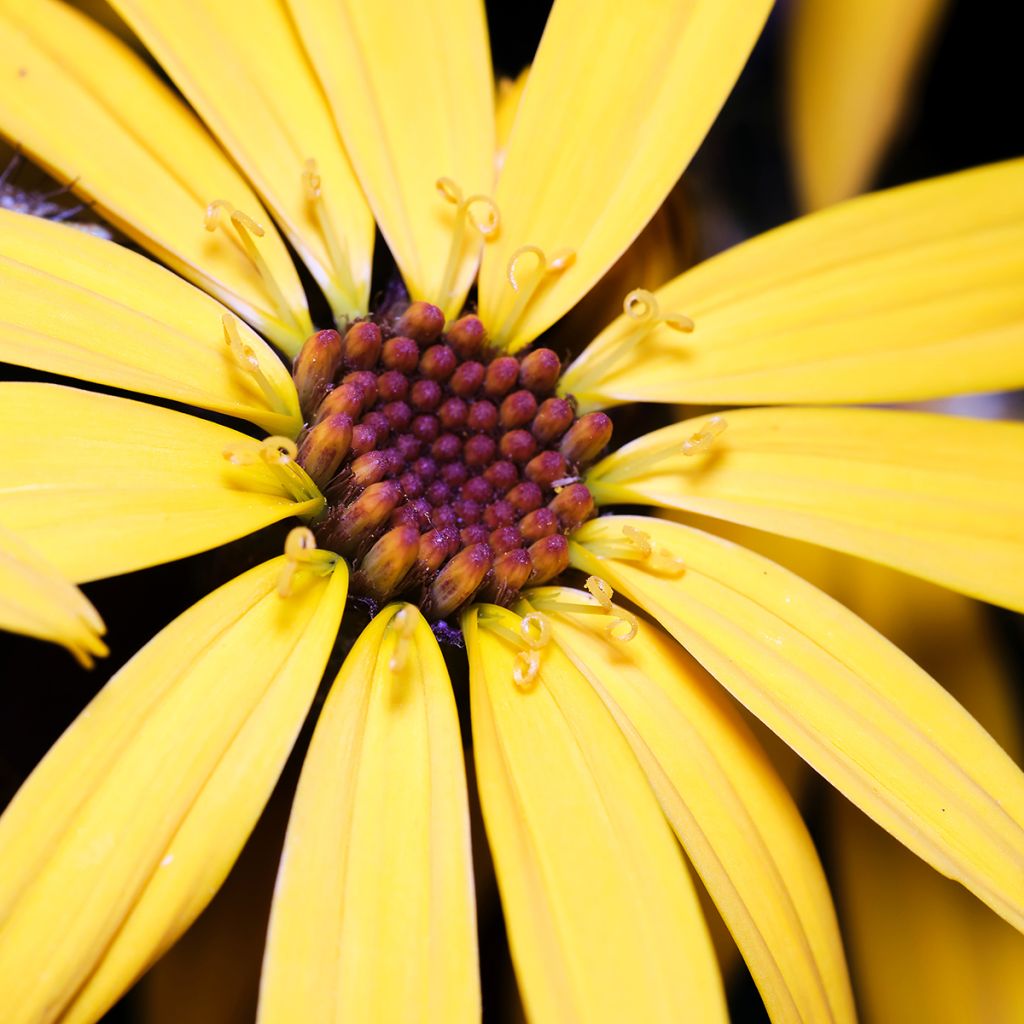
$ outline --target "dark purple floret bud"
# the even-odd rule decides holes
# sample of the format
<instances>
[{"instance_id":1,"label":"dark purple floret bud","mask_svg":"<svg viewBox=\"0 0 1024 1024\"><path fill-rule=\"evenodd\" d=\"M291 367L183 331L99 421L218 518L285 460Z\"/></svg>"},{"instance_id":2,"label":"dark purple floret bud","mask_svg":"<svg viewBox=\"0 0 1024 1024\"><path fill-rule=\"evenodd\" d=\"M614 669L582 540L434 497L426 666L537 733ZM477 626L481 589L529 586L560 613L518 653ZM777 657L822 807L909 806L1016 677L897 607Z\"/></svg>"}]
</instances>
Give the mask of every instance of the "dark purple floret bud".
<instances>
[{"instance_id":1,"label":"dark purple floret bud","mask_svg":"<svg viewBox=\"0 0 1024 1024\"><path fill-rule=\"evenodd\" d=\"M353 586L356 591L362 591L378 601L384 601L397 592L416 561L419 548L420 535L418 527L411 525L399 525L387 532L374 544L363 558L359 569L353 576Z\"/></svg>"},{"instance_id":2,"label":"dark purple floret bud","mask_svg":"<svg viewBox=\"0 0 1024 1024\"><path fill-rule=\"evenodd\" d=\"M446 335L448 341L462 361L476 358L483 349L486 335L482 322L475 315L468 315L454 322L449 328Z\"/></svg>"},{"instance_id":3,"label":"dark purple floret bud","mask_svg":"<svg viewBox=\"0 0 1024 1024\"><path fill-rule=\"evenodd\" d=\"M463 399L458 397L451 397L444 401L438 410L438 418L441 425L445 430L455 430L464 426L467 421L469 407Z\"/></svg>"},{"instance_id":4,"label":"dark purple floret bud","mask_svg":"<svg viewBox=\"0 0 1024 1024\"><path fill-rule=\"evenodd\" d=\"M534 419L531 429L538 442L543 445L549 444L561 437L573 422L575 414L572 405L567 399L559 398L549 398L542 402Z\"/></svg>"},{"instance_id":5,"label":"dark purple floret bud","mask_svg":"<svg viewBox=\"0 0 1024 1024\"><path fill-rule=\"evenodd\" d=\"M559 521L557 515L546 507L535 510L519 520L518 527L525 542L531 544L558 531L559 527Z\"/></svg>"},{"instance_id":6,"label":"dark purple floret bud","mask_svg":"<svg viewBox=\"0 0 1024 1024\"><path fill-rule=\"evenodd\" d=\"M470 404L467 420L467 426L470 430L487 432L496 429L498 421L498 410L492 402L485 400L477 400Z\"/></svg>"},{"instance_id":7,"label":"dark purple floret bud","mask_svg":"<svg viewBox=\"0 0 1024 1024\"><path fill-rule=\"evenodd\" d=\"M343 363L346 368L354 370L369 370L376 366L381 353L382 339L380 328L374 323L369 321L361 321L353 325L345 335L343 350Z\"/></svg>"},{"instance_id":8,"label":"dark purple floret bud","mask_svg":"<svg viewBox=\"0 0 1024 1024\"><path fill-rule=\"evenodd\" d=\"M395 333L411 337L422 345L432 342L438 338L444 328L445 318L441 308L423 301L416 301L411 304L395 323Z\"/></svg>"},{"instance_id":9,"label":"dark purple floret bud","mask_svg":"<svg viewBox=\"0 0 1024 1024\"><path fill-rule=\"evenodd\" d=\"M407 374L414 372L418 365L420 354L419 347L414 339L400 336L391 338L383 344L382 355L382 362L387 369L391 369Z\"/></svg>"},{"instance_id":10,"label":"dark purple floret bud","mask_svg":"<svg viewBox=\"0 0 1024 1024\"><path fill-rule=\"evenodd\" d=\"M526 430L519 429L510 431L502 435L500 449L502 457L518 464L526 463L535 453L538 444L532 434Z\"/></svg>"},{"instance_id":11,"label":"dark purple floret bud","mask_svg":"<svg viewBox=\"0 0 1024 1024\"><path fill-rule=\"evenodd\" d=\"M377 392L380 399L385 402L405 400L409 392L409 381L407 375L395 370L389 370L379 375L377 379Z\"/></svg>"},{"instance_id":12,"label":"dark purple floret bud","mask_svg":"<svg viewBox=\"0 0 1024 1024\"><path fill-rule=\"evenodd\" d=\"M487 465L493 460L497 446L493 438L485 434L477 434L467 440L463 446L463 460L467 466L473 466L482 467Z\"/></svg>"},{"instance_id":13,"label":"dark purple floret bud","mask_svg":"<svg viewBox=\"0 0 1024 1024\"><path fill-rule=\"evenodd\" d=\"M561 441L560 451L571 464L586 465L593 461L608 444L612 434L612 422L604 412L593 412L584 416L570 427Z\"/></svg>"},{"instance_id":14,"label":"dark purple floret bud","mask_svg":"<svg viewBox=\"0 0 1024 1024\"><path fill-rule=\"evenodd\" d=\"M483 364L473 361L460 364L450 378L448 384L454 394L462 398L471 398L479 391L484 381L485 371Z\"/></svg>"},{"instance_id":15,"label":"dark purple floret bud","mask_svg":"<svg viewBox=\"0 0 1024 1024\"><path fill-rule=\"evenodd\" d=\"M510 394L502 401L499 411L499 422L502 428L507 430L528 425L532 420L538 408L537 401L533 394L526 390L519 390Z\"/></svg>"},{"instance_id":16,"label":"dark purple floret bud","mask_svg":"<svg viewBox=\"0 0 1024 1024\"><path fill-rule=\"evenodd\" d=\"M533 543L529 549L529 555L532 565L532 570L528 580L531 585L540 585L548 582L566 569L569 562L569 549L567 539L560 534L554 534Z\"/></svg>"},{"instance_id":17,"label":"dark purple floret bud","mask_svg":"<svg viewBox=\"0 0 1024 1024\"><path fill-rule=\"evenodd\" d=\"M554 389L561 371L561 363L556 353L550 349L541 348L530 352L522 358L519 374L519 384L537 394L547 394Z\"/></svg>"},{"instance_id":18,"label":"dark purple floret bud","mask_svg":"<svg viewBox=\"0 0 1024 1024\"><path fill-rule=\"evenodd\" d=\"M347 415L342 413L330 416L318 423L307 432L298 449L298 462L319 487L324 487L336 473L343 460L349 453L353 428L351 418Z\"/></svg>"},{"instance_id":19,"label":"dark purple floret bud","mask_svg":"<svg viewBox=\"0 0 1024 1024\"><path fill-rule=\"evenodd\" d=\"M309 419L326 394L342 364L342 338L336 330L325 330L313 334L305 343L296 358L293 367L293 377L304 417Z\"/></svg>"},{"instance_id":20,"label":"dark purple floret bud","mask_svg":"<svg viewBox=\"0 0 1024 1024\"><path fill-rule=\"evenodd\" d=\"M457 365L457 358L453 350L446 345L433 345L424 352L419 362L419 371L424 377L436 381L445 381L451 376Z\"/></svg>"},{"instance_id":21,"label":"dark purple floret bud","mask_svg":"<svg viewBox=\"0 0 1024 1024\"><path fill-rule=\"evenodd\" d=\"M491 361L486 368L484 383L484 393L491 398L501 398L515 386L519 376L519 361L513 356L501 356Z\"/></svg>"},{"instance_id":22,"label":"dark purple floret bud","mask_svg":"<svg viewBox=\"0 0 1024 1024\"><path fill-rule=\"evenodd\" d=\"M571 530L577 527L587 520L594 513L594 501L588 488L583 483L575 483L562 488L548 504L548 508L557 515L563 530Z\"/></svg>"},{"instance_id":23,"label":"dark purple floret bud","mask_svg":"<svg viewBox=\"0 0 1024 1024\"><path fill-rule=\"evenodd\" d=\"M568 470L565 458L558 452L550 450L545 450L530 460L524 468L524 476L544 488L550 487L554 482L567 476Z\"/></svg>"},{"instance_id":24,"label":"dark purple floret bud","mask_svg":"<svg viewBox=\"0 0 1024 1024\"><path fill-rule=\"evenodd\" d=\"M439 573L428 591L424 604L425 613L434 618L443 618L470 601L485 579L492 566L492 555L488 546L484 542L463 549L450 560Z\"/></svg>"}]
</instances>

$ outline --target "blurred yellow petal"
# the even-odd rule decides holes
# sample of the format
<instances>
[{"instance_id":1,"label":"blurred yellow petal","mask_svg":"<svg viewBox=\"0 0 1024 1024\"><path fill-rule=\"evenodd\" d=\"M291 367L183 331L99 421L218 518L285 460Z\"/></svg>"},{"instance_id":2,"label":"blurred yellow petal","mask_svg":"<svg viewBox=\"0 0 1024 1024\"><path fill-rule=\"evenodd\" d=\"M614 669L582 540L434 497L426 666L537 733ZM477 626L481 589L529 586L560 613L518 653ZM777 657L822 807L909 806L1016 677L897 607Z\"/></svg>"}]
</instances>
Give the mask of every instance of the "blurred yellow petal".
<instances>
[{"instance_id":1,"label":"blurred yellow petal","mask_svg":"<svg viewBox=\"0 0 1024 1024\"><path fill-rule=\"evenodd\" d=\"M281 467L259 456L260 444L234 430L185 414L120 398L50 384L0 383L0 429L6 441L0 460L0 525L20 534L67 578L82 582L166 562L223 544L290 516L311 516L321 509L324 501L304 472L293 463ZM223 455L227 448L254 455L252 464L232 464Z\"/></svg>"},{"instance_id":2,"label":"blurred yellow petal","mask_svg":"<svg viewBox=\"0 0 1024 1024\"><path fill-rule=\"evenodd\" d=\"M649 612L745 705L859 807L940 872L958 880L1019 929L1024 929L1024 776L990 736L953 698L908 658L856 616L805 581L758 555L702 531L646 517L610 516L586 524L569 541L572 565L597 575Z\"/></svg>"},{"instance_id":3,"label":"blurred yellow petal","mask_svg":"<svg viewBox=\"0 0 1024 1024\"><path fill-rule=\"evenodd\" d=\"M837 796L831 809L836 885L864 1024L889 1024L894 1021L927 1021L931 1024L1014 1024L1024 1019L1024 937L961 888L932 871L848 803Z\"/></svg>"},{"instance_id":4,"label":"blurred yellow petal","mask_svg":"<svg viewBox=\"0 0 1024 1024\"><path fill-rule=\"evenodd\" d=\"M1024 612L1024 425L904 411L780 408L729 411L716 418L700 417L648 434L605 459L586 476L588 485L598 503L652 504L709 515L831 547L899 568L980 598ZM687 445L709 428L726 426L705 448L687 454Z\"/></svg>"},{"instance_id":5,"label":"blurred yellow petal","mask_svg":"<svg viewBox=\"0 0 1024 1024\"><path fill-rule=\"evenodd\" d=\"M221 300L277 344L293 353L311 331L304 293L285 246L258 199L190 111L127 46L76 11L54 0L1 0L0 5L0 130L59 179L72 183L76 194L89 201L112 223L183 276ZM265 233L253 243L283 295L278 301L246 254L242 241L230 226L211 232L204 226L209 203L222 199L259 223Z\"/></svg>"},{"instance_id":6,"label":"blurred yellow petal","mask_svg":"<svg viewBox=\"0 0 1024 1024\"><path fill-rule=\"evenodd\" d=\"M108 654L107 648L100 638L106 631L101 618L87 598L79 590L36 554L22 538L0 527L0 628L64 645L83 667L92 667L93 659Z\"/></svg>"},{"instance_id":7,"label":"blurred yellow petal","mask_svg":"<svg viewBox=\"0 0 1024 1024\"><path fill-rule=\"evenodd\" d=\"M608 636L623 633L613 605L607 615L590 595L560 587L530 591L515 609L523 614L536 609L547 615L553 639L601 697L631 745L665 813L729 927L761 991L772 1021L854 1021L853 1003L829 889L812 842L798 810L768 760L719 686L671 639L646 622L628 643Z\"/></svg>"},{"instance_id":8,"label":"blurred yellow petal","mask_svg":"<svg viewBox=\"0 0 1024 1024\"><path fill-rule=\"evenodd\" d=\"M532 67L509 143L496 195L503 222L497 239L485 248L480 280L480 317L498 341L514 349L531 341L576 303L612 265L657 210L699 146L742 69L771 7L771 0L649 0L643 3L623 3L619 0L556 0ZM541 280L532 299L521 305L530 283L520 282L518 293L509 283L509 265L523 246L538 247L549 261L567 249L576 253L573 263ZM527 253L516 277L535 279L536 256Z\"/></svg>"},{"instance_id":9,"label":"blurred yellow petal","mask_svg":"<svg viewBox=\"0 0 1024 1024\"><path fill-rule=\"evenodd\" d=\"M788 12L787 109L790 143L798 193L804 208L817 209L851 197L869 186L902 115L912 80L946 6L946 0L797 0Z\"/></svg>"},{"instance_id":10,"label":"blurred yellow petal","mask_svg":"<svg viewBox=\"0 0 1024 1024\"><path fill-rule=\"evenodd\" d=\"M909 401L961 393L1008 389L1024 385L1024 159L980 168L863 197L807 217L743 243L681 275L655 293L661 312L686 314L696 325L691 334L621 316L600 334L566 373L562 386L589 408L634 400L718 404Z\"/></svg>"},{"instance_id":11,"label":"blurred yellow petal","mask_svg":"<svg viewBox=\"0 0 1024 1024\"><path fill-rule=\"evenodd\" d=\"M412 1021L453 1022L479 1020L480 1001L466 783L457 713L443 657L427 623L412 605L392 605L379 614L355 642L327 699L305 761L290 821L276 889L262 977L259 1022Z\"/></svg>"},{"instance_id":12,"label":"blurred yellow petal","mask_svg":"<svg viewBox=\"0 0 1024 1024\"><path fill-rule=\"evenodd\" d=\"M0 360L178 401L249 420L274 433L296 435L302 423L295 386L280 359L256 333L228 313L219 303L145 257L71 227L0 210ZM236 333L239 344L228 344ZM226 328L224 315L232 316Z\"/></svg>"},{"instance_id":13,"label":"blurred yellow petal","mask_svg":"<svg viewBox=\"0 0 1024 1024\"><path fill-rule=\"evenodd\" d=\"M288 239L328 297L337 318L366 313L375 225L342 145L323 94L282 0L114 0L114 5L164 67L267 204ZM302 177L309 159L315 160L323 203L316 203L307 194Z\"/></svg>"},{"instance_id":14,"label":"blurred yellow petal","mask_svg":"<svg viewBox=\"0 0 1024 1024\"><path fill-rule=\"evenodd\" d=\"M514 964L529 1019L534 1022L711 1021L726 1019L720 980L706 928L687 871L651 791L629 747L593 689L553 643L539 652L539 672L522 686L513 681L520 653L502 630L518 637L522 619L505 609L483 605L462 616L469 658L474 751L483 814L496 868Z\"/></svg>"},{"instance_id":15,"label":"blurred yellow petal","mask_svg":"<svg viewBox=\"0 0 1024 1024\"><path fill-rule=\"evenodd\" d=\"M286 0L333 109L348 152L383 235L414 298L436 302L451 317L460 309L478 266L481 235L468 225L449 282L444 281L458 213L438 192L437 179L448 178L460 188L464 197L491 193L494 177L494 135L493 82L483 4L478 0L376 0L371 4L358 0ZM486 220L486 212L475 206L468 214Z\"/></svg>"},{"instance_id":16,"label":"blurred yellow petal","mask_svg":"<svg viewBox=\"0 0 1024 1024\"><path fill-rule=\"evenodd\" d=\"M278 558L235 579L187 611L146 646L109 682L40 764L0 820L0 844L5 852L5 869L0 879L0 990L9 1024L60 1020L65 1023L94 1021L192 921L221 884L268 798L311 703L341 619L348 577L342 563L329 578L302 572L287 600L276 593L284 558Z\"/></svg>"}]
</instances>

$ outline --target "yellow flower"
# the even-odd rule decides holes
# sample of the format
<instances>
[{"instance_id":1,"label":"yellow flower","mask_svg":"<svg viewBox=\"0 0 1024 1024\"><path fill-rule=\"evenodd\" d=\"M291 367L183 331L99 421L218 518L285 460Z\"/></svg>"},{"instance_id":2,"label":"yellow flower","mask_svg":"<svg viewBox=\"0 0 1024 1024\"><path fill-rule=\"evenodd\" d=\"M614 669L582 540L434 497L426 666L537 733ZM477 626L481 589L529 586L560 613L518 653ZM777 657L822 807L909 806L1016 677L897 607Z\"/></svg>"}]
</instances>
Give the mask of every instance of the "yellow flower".
<instances>
[{"instance_id":1,"label":"yellow flower","mask_svg":"<svg viewBox=\"0 0 1024 1024\"><path fill-rule=\"evenodd\" d=\"M857 617L784 568L701 529L642 515L591 515L593 506L664 506L746 523L881 561L1013 608L1024 608L1024 428L920 414L816 405L913 399L1022 384L1024 163L1005 164L856 201L740 245L651 293L639 292L557 381L558 356L526 348L594 286L658 208L712 122L768 13L768 2L557 0L498 162L492 84L482 10L473 0L289 0L118 1L116 5L225 148L230 162L189 111L124 45L52 0L0 3L0 129L194 286L119 246L14 213L2 216L0 358L251 422L265 440L187 412L56 384L0 384L0 523L77 583L193 554L294 516L284 554L222 586L167 627L114 676L34 772L0 822L0 996L10 1021L93 1021L187 928L222 881L259 815L311 705L339 627L349 585L385 605L352 647L325 704L304 763L279 874L262 978L260 1021L475 1019L480 1006L465 775L455 700L435 634L465 637L477 782L523 998L532 1021L725 1019L720 978L674 830L734 935L774 1020L852 1020L852 1001L828 887L800 814L726 695L728 690L853 801L929 863L959 880L1013 924L1024 924L1024 778L995 742L939 685ZM629 401L709 404L815 403L814 407L724 411L646 435L596 463L612 424L604 409ZM380 227L414 302L368 302L374 222ZM339 329L317 331L276 223L324 293ZM254 329L296 358L292 376ZM458 317L475 280L480 314Z\"/></svg>"}]
</instances>

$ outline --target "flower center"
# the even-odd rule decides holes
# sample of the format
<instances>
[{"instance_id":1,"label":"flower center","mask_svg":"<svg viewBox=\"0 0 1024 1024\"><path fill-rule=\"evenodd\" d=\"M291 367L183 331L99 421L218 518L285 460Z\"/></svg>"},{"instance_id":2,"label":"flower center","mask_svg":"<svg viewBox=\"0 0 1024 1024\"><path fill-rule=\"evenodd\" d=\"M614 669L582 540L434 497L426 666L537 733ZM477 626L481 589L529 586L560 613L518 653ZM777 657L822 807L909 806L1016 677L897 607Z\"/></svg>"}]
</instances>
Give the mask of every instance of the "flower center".
<instances>
[{"instance_id":1,"label":"flower center","mask_svg":"<svg viewBox=\"0 0 1024 1024\"><path fill-rule=\"evenodd\" d=\"M609 442L612 426L604 412L576 417L574 401L554 393L562 367L556 353L545 347L514 356L489 351L482 322L471 314L447 325L439 307L416 301L399 314L383 312L352 323L344 337L330 329L313 334L298 355L293 371L306 423L298 444L298 461L326 495L327 511L313 527L319 544L346 556L353 568L352 589L379 602L399 595L418 600L427 618L438 621L454 614L474 598L509 605L524 586L547 583L568 567L568 534L594 514L594 500L579 476Z\"/></svg>"}]
</instances>

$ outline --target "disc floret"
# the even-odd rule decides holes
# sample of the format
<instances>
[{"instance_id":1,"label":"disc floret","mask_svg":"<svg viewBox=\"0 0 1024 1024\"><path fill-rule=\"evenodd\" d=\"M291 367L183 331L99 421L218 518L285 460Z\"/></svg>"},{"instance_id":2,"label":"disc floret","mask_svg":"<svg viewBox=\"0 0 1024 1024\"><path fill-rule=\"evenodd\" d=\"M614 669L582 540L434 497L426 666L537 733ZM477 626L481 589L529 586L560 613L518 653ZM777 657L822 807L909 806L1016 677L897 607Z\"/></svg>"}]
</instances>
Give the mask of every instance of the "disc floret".
<instances>
[{"instance_id":1,"label":"disc floret","mask_svg":"<svg viewBox=\"0 0 1024 1024\"><path fill-rule=\"evenodd\" d=\"M484 325L472 314L447 324L440 308L416 301L401 312L379 314L350 323L344 335L329 329L312 334L295 360L293 372L306 424L298 444L298 461L326 495L327 509L314 527L318 545L344 555L353 567L353 589L379 602L401 595L418 601L427 617L436 621L451 616L475 598L508 606L524 586L548 583L568 567L568 534L595 513L594 500L580 476L608 444L613 426L604 412L577 417L573 400L555 394L562 363L555 352L544 347L515 355L489 350Z\"/></svg>"}]
</instances>

